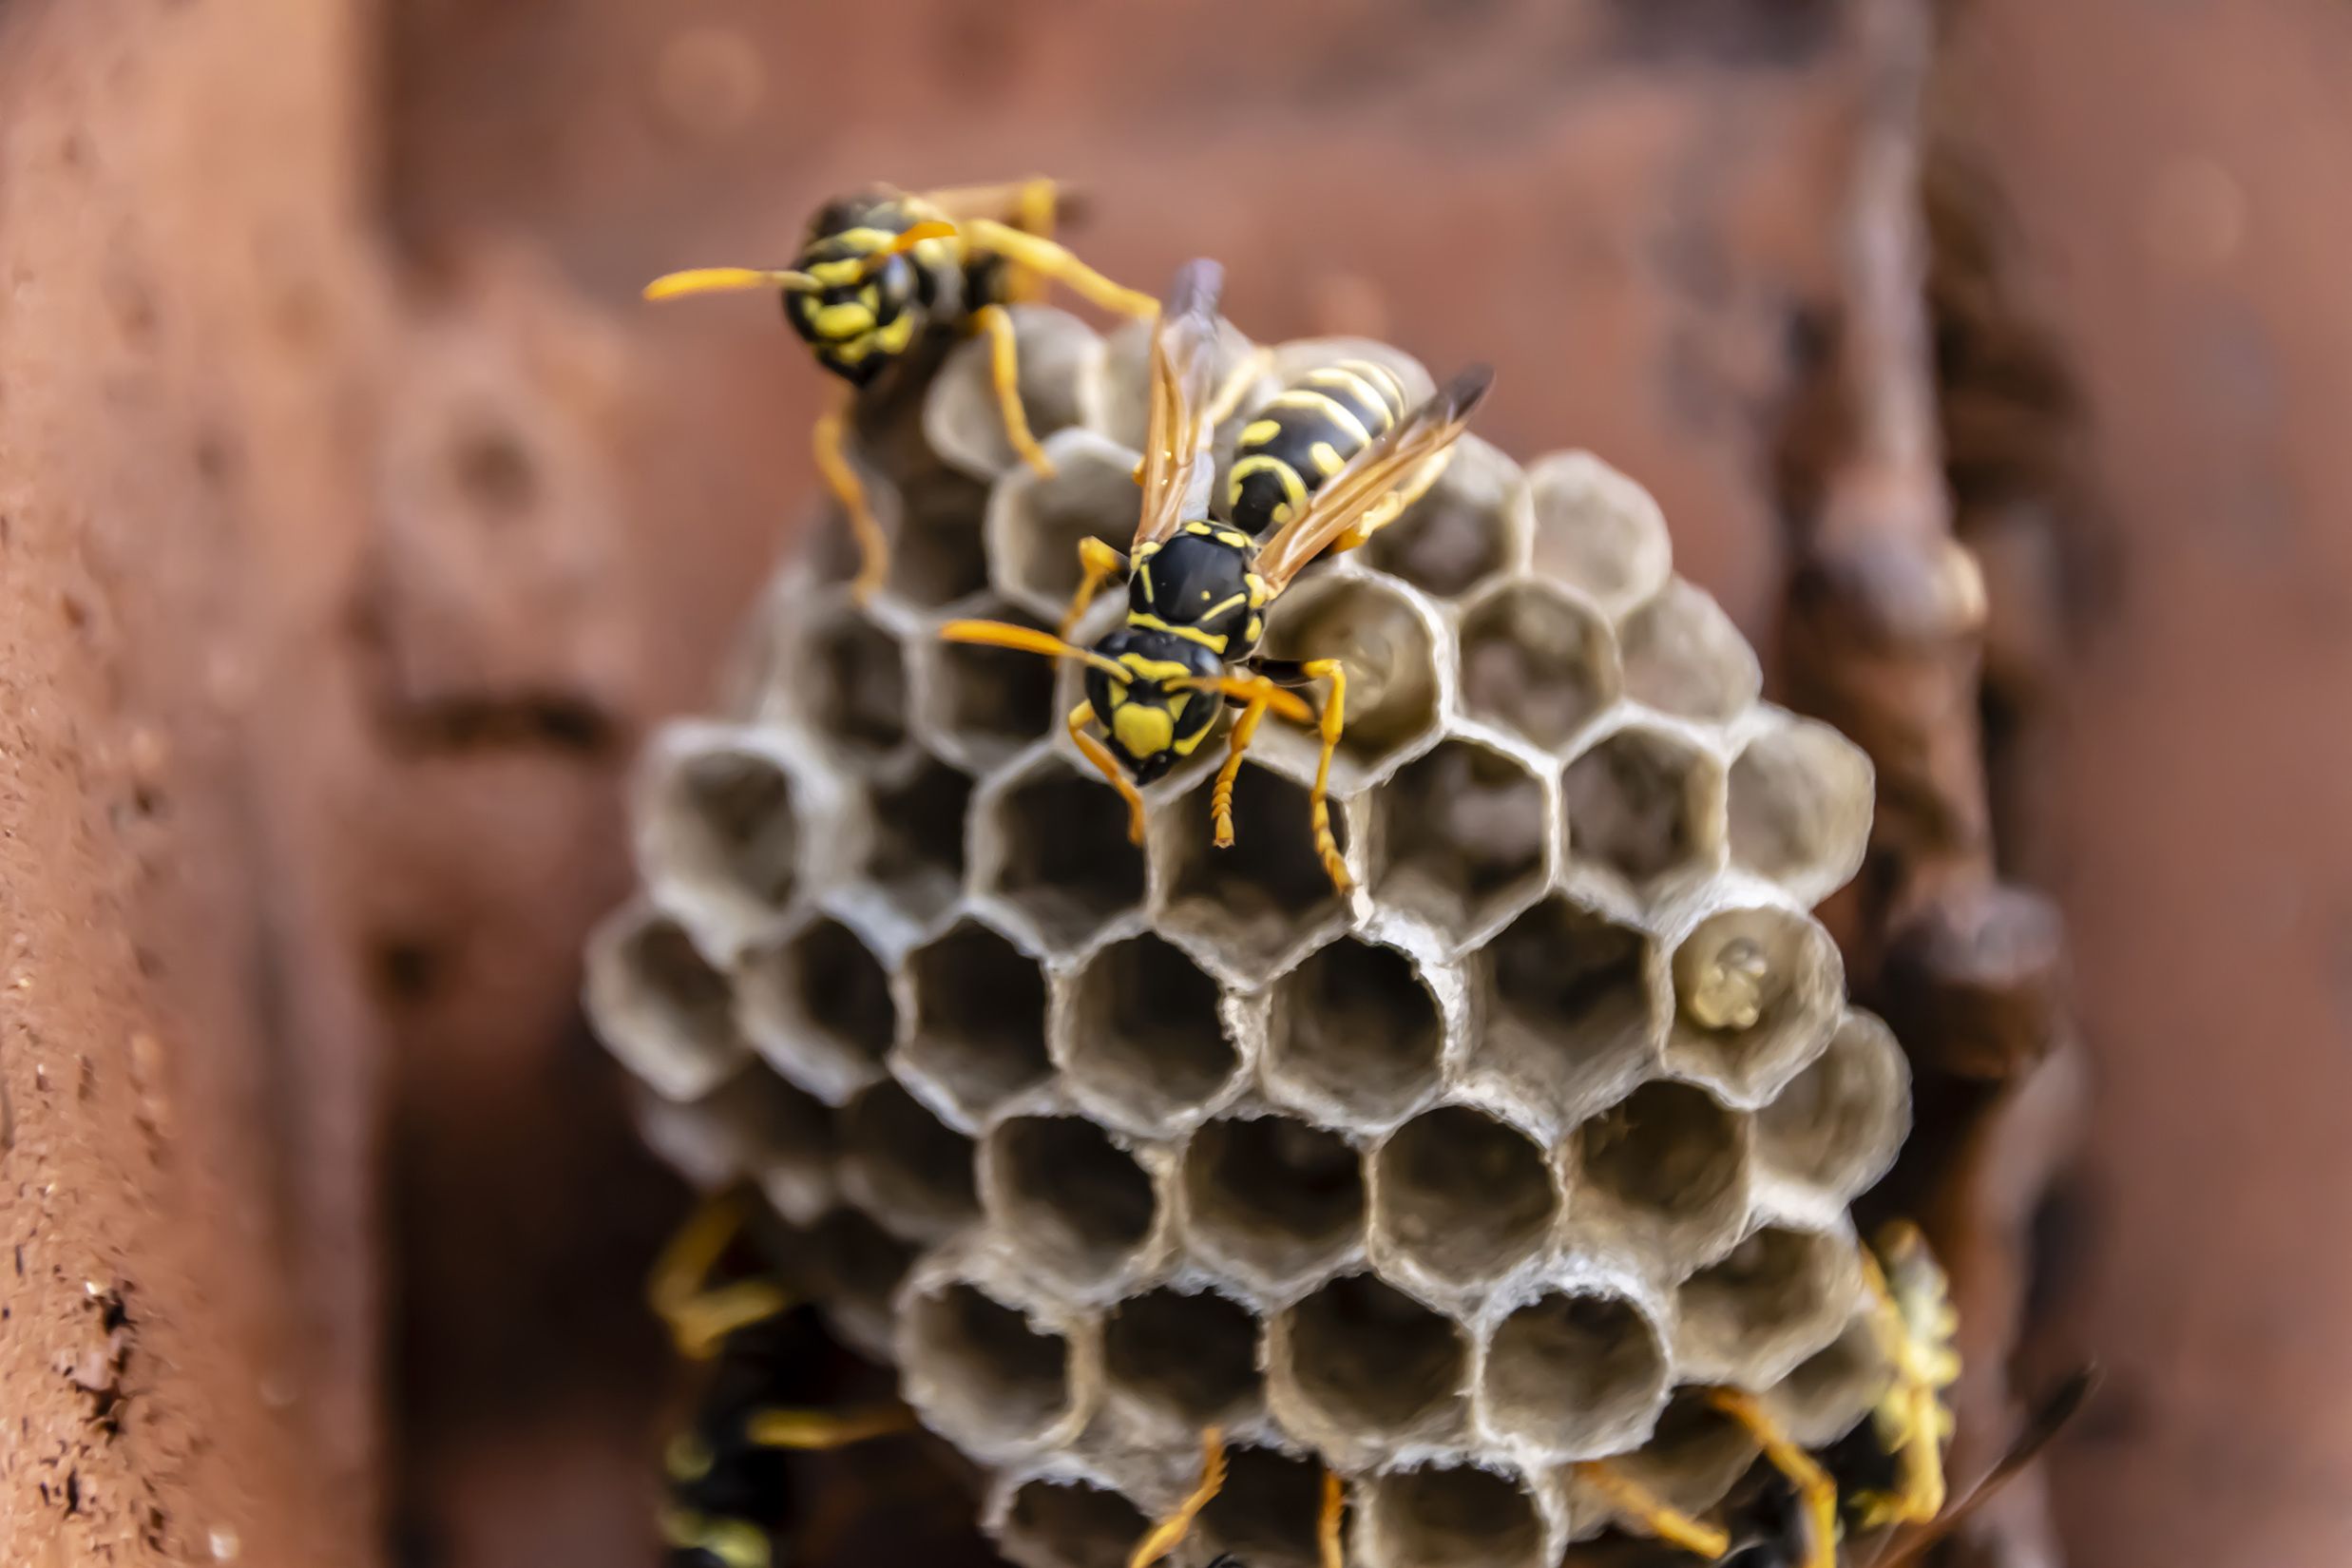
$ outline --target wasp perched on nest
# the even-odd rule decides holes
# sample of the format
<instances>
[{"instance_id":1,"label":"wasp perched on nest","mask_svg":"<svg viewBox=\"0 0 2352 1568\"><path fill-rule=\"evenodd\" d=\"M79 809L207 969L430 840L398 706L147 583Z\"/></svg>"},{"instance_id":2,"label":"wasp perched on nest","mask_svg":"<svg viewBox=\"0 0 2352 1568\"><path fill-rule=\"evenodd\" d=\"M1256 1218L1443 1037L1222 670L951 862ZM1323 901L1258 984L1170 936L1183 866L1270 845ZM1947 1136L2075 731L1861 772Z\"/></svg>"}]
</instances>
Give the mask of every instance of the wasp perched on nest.
<instances>
[{"instance_id":1,"label":"wasp perched on nest","mask_svg":"<svg viewBox=\"0 0 2352 1568\"><path fill-rule=\"evenodd\" d=\"M1320 728L1321 749L1310 804L1314 843L1326 872L1342 892L1352 885L1329 823L1329 774L1344 724L1346 673L1339 660L1274 660L1256 656L1268 610L1300 570L1322 555L1355 548L1399 513L1408 487L1425 487L1487 391L1492 373L1482 365L1466 370L1408 416L1392 414L1376 439L1359 423L1352 455L1342 459L1327 438L1307 443L1325 456L1302 500L1248 511L1252 521L1274 531L1263 539L1208 515L1215 414L1233 398L1213 388L1220 269L1202 259L1179 271L1152 340L1149 422L1138 479L1144 490L1138 525L1127 557L1092 539L1081 544L1082 579L1059 638L1004 622L957 620L940 629L948 641L1018 649L1075 660L1083 664L1086 698L1065 717L1074 742L1126 801L1133 840L1142 842L1144 811L1139 790L1198 749L1226 703L1240 707L1211 799L1217 847L1233 844L1232 799L1235 777L1257 726L1269 712ZM1124 570L1132 575L1126 621L1089 650L1063 641L1100 584ZM1291 688L1319 680L1329 688L1319 717Z\"/></svg>"},{"instance_id":2,"label":"wasp perched on nest","mask_svg":"<svg viewBox=\"0 0 2352 1568\"><path fill-rule=\"evenodd\" d=\"M913 194L881 186L831 201L813 218L793 265L783 268L708 267L670 273L645 286L645 298L658 300L702 293L769 288L779 291L787 321L811 345L818 364L851 383L843 402L818 421L814 433L815 462L856 536L862 561L852 589L862 602L888 579L889 545L845 450L850 410L859 391L874 383L936 332L985 331L992 340L991 379L1009 440L1018 454L1042 477L1056 471L1032 432L1019 393L1017 335L1004 304L1033 296L1042 279L1055 280L1105 310L1145 318L1158 309L1152 297L1121 287L1091 269L1052 239L1058 188L1041 178L1007 185L969 187Z\"/></svg>"}]
</instances>

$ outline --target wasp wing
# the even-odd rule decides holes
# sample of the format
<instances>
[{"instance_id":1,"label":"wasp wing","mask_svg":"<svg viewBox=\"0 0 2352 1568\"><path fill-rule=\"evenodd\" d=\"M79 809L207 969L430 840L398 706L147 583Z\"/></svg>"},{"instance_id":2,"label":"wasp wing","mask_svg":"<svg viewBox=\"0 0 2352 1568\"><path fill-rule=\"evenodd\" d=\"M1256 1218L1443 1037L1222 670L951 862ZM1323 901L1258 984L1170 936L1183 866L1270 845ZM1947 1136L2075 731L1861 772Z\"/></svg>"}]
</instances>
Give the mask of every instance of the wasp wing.
<instances>
[{"instance_id":1,"label":"wasp wing","mask_svg":"<svg viewBox=\"0 0 2352 1568\"><path fill-rule=\"evenodd\" d=\"M1216 306L1223 270L1214 261L1199 258L1179 269L1155 326L1150 348L1149 417L1140 479L1142 497L1136 545L1165 541L1189 518L1204 517L1214 471L1210 449L1214 430L1204 415L1214 395L1218 328Z\"/></svg>"}]
</instances>

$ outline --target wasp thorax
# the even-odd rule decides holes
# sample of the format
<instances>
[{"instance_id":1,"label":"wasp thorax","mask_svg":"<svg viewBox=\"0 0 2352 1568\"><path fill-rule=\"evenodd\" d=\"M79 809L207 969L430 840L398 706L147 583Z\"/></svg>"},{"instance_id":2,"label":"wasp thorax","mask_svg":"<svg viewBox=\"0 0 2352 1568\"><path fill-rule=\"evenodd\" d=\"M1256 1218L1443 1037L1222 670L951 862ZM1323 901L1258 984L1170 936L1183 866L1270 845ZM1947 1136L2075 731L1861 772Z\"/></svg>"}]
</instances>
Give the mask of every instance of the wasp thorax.
<instances>
[{"instance_id":1,"label":"wasp thorax","mask_svg":"<svg viewBox=\"0 0 2352 1568\"><path fill-rule=\"evenodd\" d=\"M1145 628L1165 630L1234 661L1254 650L1264 631L1265 583L1250 567L1255 542L1240 530L1215 523L1195 520L1163 544L1141 546L1135 555L1130 584L1131 622Z\"/></svg>"}]
</instances>

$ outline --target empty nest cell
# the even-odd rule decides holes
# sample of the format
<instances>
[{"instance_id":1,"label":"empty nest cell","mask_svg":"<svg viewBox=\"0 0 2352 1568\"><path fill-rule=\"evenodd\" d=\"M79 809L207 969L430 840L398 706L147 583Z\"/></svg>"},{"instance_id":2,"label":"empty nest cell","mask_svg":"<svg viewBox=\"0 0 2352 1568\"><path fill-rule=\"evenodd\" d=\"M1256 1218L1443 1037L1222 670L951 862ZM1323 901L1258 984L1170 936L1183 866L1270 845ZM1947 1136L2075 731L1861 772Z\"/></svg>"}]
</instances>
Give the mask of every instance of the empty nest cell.
<instances>
[{"instance_id":1,"label":"empty nest cell","mask_svg":"<svg viewBox=\"0 0 2352 1568\"><path fill-rule=\"evenodd\" d=\"M1733 863L1784 885L1807 903L1817 902L1849 878L1860 866L1867 842L1874 802L1874 774L1867 755L1833 729L1815 721L1781 716L1779 722L1750 739L1731 765L1729 786L1729 846Z\"/></svg>"},{"instance_id":2,"label":"empty nest cell","mask_svg":"<svg viewBox=\"0 0 2352 1568\"><path fill-rule=\"evenodd\" d=\"M1892 1371L1877 1325L1867 1314L1855 1316L1828 1346L1809 1356L1766 1395L1769 1408L1798 1441L1810 1446L1825 1446L1842 1439L1871 1407L1887 1387Z\"/></svg>"},{"instance_id":3,"label":"empty nest cell","mask_svg":"<svg viewBox=\"0 0 2352 1568\"><path fill-rule=\"evenodd\" d=\"M1381 822L1376 902L1420 915L1454 942L1463 942L1535 896L1546 875L1547 806L1543 782L1509 755L1473 741L1450 738L1401 769L1374 796Z\"/></svg>"},{"instance_id":4,"label":"empty nest cell","mask_svg":"<svg viewBox=\"0 0 2352 1568\"><path fill-rule=\"evenodd\" d=\"M887 527L893 511L897 518L888 580L892 590L918 605L936 608L961 600L985 588L988 577L981 526L988 489L968 476L935 465L919 473L903 472L896 477L895 495L888 489L874 495L875 510ZM854 568L853 540L845 520L823 531L821 546L839 553L842 563L837 576L845 580Z\"/></svg>"},{"instance_id":5,"label":"empty nest cell","mask_svg":"<svg viewBox=\"0 0 2352 1568\"><path fill-rule=\"evenodd\" d=\"M901 1072L923 1079L972 1119L979 1119L1004 1099L1042 1080L1050 1070L1045 1044L1045 983L1038 966L997 932L967 920L910 955L908 966L915 1012L912 1030L899 1056Z\"/></svg>"},{"instance_id":6,"label":"empty nest cell","mask_svg":"<svg viewBox=\"0 0 2352 1568\"><path fill-rule=\"evenodd\" d=\"M961 891L965 864L965 824L973 786L966 774L927 755L906 780L875 790L872 796L871 833L864 873L912 921L925 925L952 904Z\"/></svg>"},{"instance_id":7,"label":"empty nest cell","mask_svg":"<svg viewBox=\"0 0 2352 1568\"><path fill-rule=\"evenodd\" d=\"M1612 616L1621 616L1660 591L1671 574L1671 545L1663 516L1654 500L1635 482L1588 452L1564 452L1544 457L1528 467L1535 526L1533 560L1539 570L1570 583L1596 601Z\"/></svg>"},{"instance_id":8,"label":"empty nest cell","mask_svg":"<svg viewBox=\"0 0 2352 1568\"><path fill-rule=\"evenodd\" d=\"M1077 1093L1104 1107L1133 1131L1160 1134L1176 1119L1212 1101L1233 1080L1240 1061L1221 1016L1217 985L1176 947L1148 934L1112 945L1088 959L1071 986L1069 1011L1058 1027L1061 1065Z\"/></svg>"},{"instance_id":9,"label":"empty nest cell","mask_svg":"<svg viewBox=\"0 0 2352 1568\"><path fill-rule=\"evenodd\" d=\"M1574 1200L1578 1230L1590 1240L1616 1245L1670 1265L1687 1263L1728 1245L1746 1220L1748 1122L1699 1088L1673 1082L1653 1080L1580 1127L1575 1148L1577 1178Z\"/></svg>"},{"instance_id":10,"label":"empty nest cell","mask_svg":"<svg viewBox=\"0 0 2352 1568\"><path fill-rule=\"evenodd\" d=\"M930 381L923 411L923 433L942 458L966 472L986 480L1022 464L1010 441L992 378L993 339L976 333L951 350ZM1100 377L1102 343L1091 327L1067 312L1045 306L1020 304L1009 307L1017 342L1018 391L1032 435L1040 441L1082 420L1085 391Z\"/></svg>"},{"instance_id":11,"label":"empty nest cell","mask_svg":"<svg viewBox=\"0 0 2352 1568\"><path fill-rule=\"evenodd\" d=\"M1045 756L983 804L983 832L994 835L982 870L982 884L1019 908L1046 942L1060 947L1073 947L1094 934L1110 918L1139 904L1146 889L1143 851L1130 841L1126 805L1098 777L1082 775L1060 757Z\"/></svg>"},{"instance_id":12,"label":"empty nest cell","mask_svg":"<svg viewBox=\"0 0 2352 1568\"><path fill-rule=\"evenodd\" d=\"M1568 766L1563 783L1572 864L1610 874L1637 894L1666 873L1710 865L1722 850L1723 774L1715 760L1670 731L1635 726L1611 734Z\"/></svg>"},{"instance_id":13,"label":"empty nest cell","mask_svg":"<svg viewBox=\"0 0 2352 1568\"><path fill-rule=\"evenodd\" d=\"M894 751L907 737L908 682L902 649L890 633L861 612L842 607L824 617L806 636L800 677L793 685L805 705L807 718L852 761L870 763Z\"/></svg>"},{"instance_id":14,"label":"empty nest cell","mask_svg":"<svg viewBox=\"0 0 2352 1568\"><path fill-rule=\"evenodd\" d=\"M1446 1106L1425 1113L1399 1128L1374 1155L1375 1233L1439 1282L1456 1286L1496 1280L1541 1251L1560 1204L1542 1151L1518 1130L1468 1106Z\"/></svg>"},{"instance_id":15,"label":"empty nest cell","mask_svg":"<svg viewBox=\"0 0 2352 1568\"><path fill-rule=\"evenodd\" d=\"M1647 1314L1628 1299L1611 1294L1555 1291L1513 1312L1493 1334L1482 1366L1479 1397L1486 1425L1509 1441L1524 1444L1558 1461L1585 1460L1620 1452L1641 1434L1665 1398L1669 1368L1661 1337Z\"/></svg>"},{"instance_id":16,"label":"empty nest cell","mask_svg":"<svg viewBox=\"0 0 2352 1568\"><path fill-rule=\"evenodd\" d=\"M1197 1528L1204 1553L1233 1554L1247 1568L1319 1568L1316 1534L1322 1489L1322 1467L1311 1460L1255 1445L1237 1445L1229 1451L1226 1484L1200 1516Z\"/></svg>"},{"instance_id":17,"label":"empty nest cell","mask_svg":"<svg viewBox=\"0 0 2352 1568\"><path fill-rule=\"evenodd\" d=\"M1667 1048L1669 1065L1711 1086L1737 1103L1750 1103L1776 1091L1823 1047L1841 1015L1844 989L1842 962L1825 928L1801 912L1770 908L1723 909L1701 922L1676 947L1672 967L1678 1009Z\"/></svg>"},{"instance_id":18,"label":"empty nest cell","mask_svg":"<svg viewBox=\"0 0 2352 1568\"><path fill-rule=\"evenodd\" d=\"M727 978L703 958L685 930L673 920L642 910L615 917L599 934L587 967L589 999L602 1037L637 1075L663 1096L686 1100L710 1091L736 1070L746 1051L736 1025L732 991Z\"/></svg>"},{"instance_id":19,"label":"empty nest cell","mask_svg":"<svg viewBox=\"0 0 2352 1568\"><path fill-rule=\"evenodd\" d=\"M1304 578L1269 611L1265 653L1275 660L1338 659L1344 666L1346 679L1345 729L1333 762L1336 786L1344 790L1425 738L1439 720L1440 696L1432 629L1414 603L1391 585L1342 574ZM1289 753L1306 766L1315 747L1312 732L1290 725L1261 730L1261 743ZM1328 684L1318 682L1312 695L1318 704L1328 699Z\"/></svg>"},{"instance_id":20,"label":"empty nest cell","mask_svg":"<svg viewBox=\"0 0 2352 1568\"><path fill-rule=\"evenodd\" d=\"M1511 923L1482 954L1484 992L1481 1034L1474 1061L1481 1074L1558 1119L1573 1122L1593 1106L1606 1102L1647 1073L1663 1026L1650 971L1647 939L1568 898L1555 895Z\"/></svg>"},{"instance_id":21,"label":"empty nest cell","mask_svg":"<svg viewBox=\"0 0 2352 1568\"><path fill-rule=\"evenodd\" d=\"M893 1333L893 1298L916 1256L916 1247L890 1234L866 1213L840 1206L823 1215L810 1233L821 1301L845 1338L868 1355L888 1360Z\"/></svg>"},{"instance_id":22,"label":"empty nest cell","mask_svg":"<svg viewBox=\"0 0 2352 1568\"><path fill-rule=\"evenodd\" d=\"M1359 1532L1363 1558L1373 1568L1459 1568L1467 1563L1485 1568L1545 1568L1545 1528L1533 1501L1517 1481L1473 1466L1436 1466L1382 1476L1371 1483L1367 1513Z\"/></svg>"},{"instance_id":23,"label":"empty nest cell","mask_svg":"<svg viewBox=\"0 0 2352 1568\"><path fill-rule=\"evenodd\" d=\"M1052 478L1042 478L1023 468L997 484L988 505L985 526L992 577L1000 592L1033 614L1058 622L1080 581L1080 543L1095 537L1124 553L1133 544L1140 504L1133 474L1138 453L1087 432L1073 430L1055 439L1050 454L1058 469Z\"/></svg>"},{"instance_id":24,"label":"empty nest cell","mask_svg":"<svg viewBox=\"0 0 2352 1568\"><path fill-rule=\"evenodd\" d=\"M1270 1293L1290 1288L1331 1267L1354 1249L1363 1233L1366 1196L1359 1157L1340 1137L1285 1116L1213 1120L1196 1131L1186 1150L1181 1170L1188 1237L1195 1251Z\"/></svg>"},{"instance_id":25,"label":"empty nest cell","mask_svg":"<svg viewBox=\"0 0 2352 1568\"><path fill-rule=\"evenodd\" d=\"M988 1135L985 1147L986 1202L994 1220L1014 1242L1024 1264L1043 1270L1070 1286L1088 1289L1117 1279L1135 1264L1154 1228L1157 1207L1150 1176L1094 1122L1076 1117L1021 1117L1003 1122Z\"/></svg>"},{"instance_id":26,"label":"empty nest cell","mask_svg":"<svg viewBox=\"0 0 2352 1568\"><path fill-rule=\"evenodd\" d=\"M1508 728L1541 749L1556 751L1567 745L1596 715L1616 698L1620 683L1616 649L1606 623L1591 609L1556 586L1540 582L1512 583L1480 601L1465 617L1461 631L1463 700L1471 716Z\"/></svg>"},{"instance_id":27,"label":"empty nest cell","mask_svg":"<svg viewBox=\"0 0 2352 1568\"><path fill-rule=\"evenodd\" d=\"M1760 1448L1745 1428L1711 1406L1708 1388L1692 1386L1674 1390L1648 1440L1635 1451L1614 1462L1626 1477L1653 1492L1671 1507L1700 1515L1715 1506L1756 1459ZM1603 1504L1597 1512L1612 1512Z\"/></svg>"},{"instance_id":28,"label":"empty nest cell","mask_svg":"<svg viewBox=\"0 0 2352 1568\"><path fill-rule=\"evenodd\" d=\"M957 1282L914 1296L906 1306L901 1321L901 1362L909 1394L934 1426L970 1451L984 1455L1030 1446L1049 1439L1073 1414L1068 1342L1059 1333L1033 1324L1022 1310L993 1298L970 1283Z\"/></svg>"},{"instance_id":29,"label":"empty nest cell","mask_svg":"<svg viewBox=\"0 0 2352 1568\"><path fill-rule=\"evenodd\" d=\"M1626 620L1619 636L1627 696L1661 712L1706 722L1726 722L1749 709L1761 690L1761 671L1754 652L1711 594L1679 578Z\"/></svg>"},{"instance_id":30,"label":"empty nest cell","mask_svg":"<svg viewBox=\"0 0 2352 1568\"><path fill-rule=\"evenodd\" d=\"M882 1077L882 1062L895 1034L895 1012L885 969L857 935L838 921L823 918L784 942L745 955L738 971L745 1027L762 1053L787 1077L828 1103L841 1103L851 1092Z\"/></svg>"},{"instance_id":31,"label":"empty nest cell","mask_svg":"<svg viewBox=\"0 0 2352 1568\"><path fill-rule=\"evenodd\" d=\"M992 769L1048 733L1054 719L1055 662L1030 652L930 639L918 644L916 655L921 672L919 714L927 738L944 754L975 772ZM970 614L1040 629L1035 619L1004 604L981 604Z\"/></svg>"},{"instance_id":32,"label":"empty nest cell","mask_svg":"<svg viewBox=\"0 0 2352 1568\"><path fill-rule=\"evenodd\" d=\"M866 1089L844 1110L841 1122L842 1182L848 1193L896 1233L915 1241L933 1242L947 1236L979 1215L972 1140L944 1124L896 1082L887 1080Z\"/></svg>"},{"instance_id":33,"label":"empty nest cell","mask_svg":"<svg viewBox=\"0 0 2352 1568\"><path fill-rule=\"evenodd\" d=\"M668 758L651 793L646 853L651 873L693 896L717 903L747 918L774 914L790 904L798 881L803 832L791 778L775 759L743 745L717 744L698 747Z\"/></svg>"},{"instance_id":34,"label":"empty nest cell","mask_svg":"<svg viewBox=\"0 0 2352 1568\"><path fill-rule=\"evenodd\" d=\"M1859 1275L1852 1243L1834 1235L1769 1225L1741 1242L1723 1260L1692 1275L1678 1291L1677 1355L1685 1372L1758 1387L1769 1385L1788 1370L1793 1363L1828 1343L1845 1321Z\"/></svg>"},{"instance_id":35,"label":"empty nest cell","mask_svg":"<svg viewBox=\"0 0 2352 1568\"><path fill-rule=\"evenodd\" d=\"M1340 918L1346 908L1313 850L1308 790L1251 761L1239 770L1233 799L1234 844L1222 850L1213 844L1212 781L1206 779L1159 813L1155 828L1155 853L1164 857L1168 891L1161 927L1212 955L1233 974L1256 982L1285 968L1301 947ZM1335 814L1335 828L1345 848L1345 824Z\"/></svg>"},{"instance_id":36,"label":"empty nest cell","mask_svg":"<svg viewBox=\"0 0 2352 1568\"><path fill-rule=\"evenodd\" d=\"M1826 1050L1755 1115L1756 1149L1768 1168L1845 1200L1866 1189L1891 1163L1908 1128L1908 1067L1900 1047L1885 1025L1870 1014L1849 1010L1838 1024Z\"/></svg>"},{"instance_id":37,"label":"empty nest cell","mask_svg":"<svg viewBox=\"0 0 2352 1568\"><path fill-rule=\"evenodd\" d=\"M1147 1406L1188 1434L1212 1424L1229 1426L1253 1406L1259 1394L1255 1362L1259 1323L1248 1308L1209 1291L1190 1294L1163 1288L1121 1302L1104 1320L1103 1344L1107 1386Z\"/></svg>"},{"instance_id":38,"label":"empty nest cell","mask_svg":"<svg viewBox=\"0 0 2352 1568\"><path fill-rule=\"evenodd\" d=\"M1353 1446L1367 1440L1439 1441L1459 1427L1467 1357L1461 1331L1452 1322L1367 1273L1332 1280L1287 1310L1278 1321L1285 1356L1275 1363L1306 1418L1328 1427L1330 1442Z\"/></svg>"},{"instance_id":39,"label":"empty nest cell","mask_svg":"<svg viewBox=\"0 0 2352 1568\"><path fill-rule=\"evenodd\" d=\"M1080 1482L1038 1479L1022 1485L1013 1495L1000 1532L1000 1544L1007 1558L1023 1568L1124 1568L1135 1546L1148 1529L1151 1522L1119 1492Z\"/></svg>"},{"instance_id":40,"label":"empty nest cell","mask_svg":"<svg viewBox=\"0 0 2352 1568\"><path fill-rule=\"evenodd\" d=\"M1264 1070L1268 1091L1310 1112L1352 1123L1388 1121L1405 1115L1436 1090L1444 1032L1436 1002L1405 953L1346 936L1311 954L1276 984Z\"/></svg>"},{"instance_id":41,"label":"empty nest cell","mask_svg":"<svg viewBox=\"0 0 2352 1568\"><path fill-rule=\"evenodd\" d=\"M1374 534L1363 548L1370 564L1442 598L1457 598L1510 566L1528 500L1519 465L1475 434L1460 438L1439 480L1396 520Z\"/></svg>"},{"instance_id":42,"label":"empty nest cell","mask_svg":"<svg viewBox=\"0 0 2352 1568\"><path fill-rule=\"evenodd\" d=\"M709 1094L687 1104L647 1095L636 1113L641 1136L655 1153L699 1189L714 1190L742 1178L755 1179L778 1214L796 1225L812 1223L832 1199L834 1170L834 1129L827 1107L781 1079L763 1063L752 1061Z\"/></svg>"}]
</instances>

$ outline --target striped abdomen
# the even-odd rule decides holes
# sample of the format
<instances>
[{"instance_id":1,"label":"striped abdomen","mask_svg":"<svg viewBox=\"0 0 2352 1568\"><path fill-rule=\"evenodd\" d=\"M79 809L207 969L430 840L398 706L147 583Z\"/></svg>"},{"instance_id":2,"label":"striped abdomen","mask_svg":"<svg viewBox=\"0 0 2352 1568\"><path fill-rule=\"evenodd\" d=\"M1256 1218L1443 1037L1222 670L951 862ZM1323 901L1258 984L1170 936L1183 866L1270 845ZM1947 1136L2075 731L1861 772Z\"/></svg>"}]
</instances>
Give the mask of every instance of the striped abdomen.
<instances>
[{"instance_id":1,"label":"striped abdomen","mask_svg":"<svg viewBox=\"0 0 2352 1568\"><path fill-rule=\"evenodd\" d=\"M1351 359L1306 372L1256 413L1241 433L1230 475L1227 497L1229 521L1259 538L1287 522L1315 488L1404 415L1404 389L1392 371L1368 359Z\"/></svg>"},{"instance_id":2,"label":"striped abdomen","mask_svg":"<svg viewBox=\"0 0 2352 1568\"><path fill-rule=\"evenodd\" d=\"M870 195L834 201L815 215L794 267L818 281L819 288L784 294L785 312L793 328L813 346L822 366L861 386L907 351L931 325L958 318L966 307L966 277L960 246L948 239L928 240L866 273L867 258L916 223L939 216L925 202L898 195Z\"/></svg>"}]
</instances>

